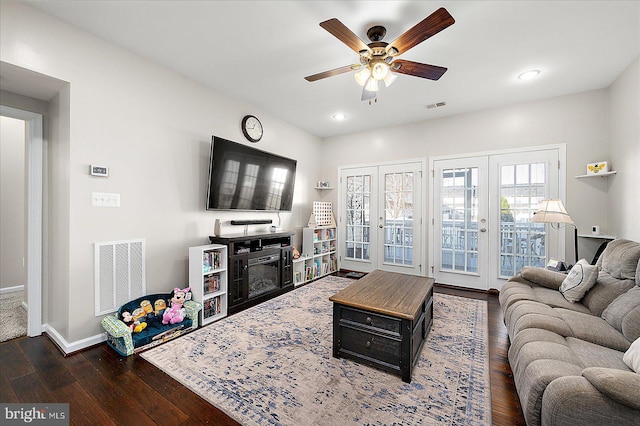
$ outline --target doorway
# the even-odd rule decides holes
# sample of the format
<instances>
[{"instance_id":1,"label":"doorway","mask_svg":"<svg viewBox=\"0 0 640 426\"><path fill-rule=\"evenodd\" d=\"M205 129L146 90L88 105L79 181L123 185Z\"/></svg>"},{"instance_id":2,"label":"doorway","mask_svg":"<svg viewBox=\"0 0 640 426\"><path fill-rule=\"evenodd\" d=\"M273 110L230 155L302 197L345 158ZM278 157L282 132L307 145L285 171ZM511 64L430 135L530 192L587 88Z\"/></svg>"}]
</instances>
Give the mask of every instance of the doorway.
<instances>
[{"instance_id":1,"label":"doorway","mask_svg":"<svg viewBox=\"0 0 640 426\"><path fill-rule=\"evenodd\" d=\"M505 280L517 274L523 266L544 266L548 257L564 251L564 241L557 232L546 233L545 224L531 223L531 219L541 199L564 197L564 185L560 185L560 176L565 174L560 168L564 161L564 145L503 152L437 159L432 160L433 180L431 221L433 228L430 255L430 272L437 282L476 289L500 288Z\"/></svg>"},{"instance_id":2,"label":"doorway","mask_svg":"<svg viewBox=\"0 0 640 426\"><path fill-rule=\"evenodd\" d=\"M340 186L338 206L339 218L339 228L338 237L340 264L343 269L364 272L370 272L376 269L407 274L424 276L426 271L422 261L425 236L423 230L423 171L426 166L425 161L415 160L406 162L347 167L340 168Z\"/></svg>"},{"instance_id":3,"label":"doorway","mask_svg":"<svg viewBox=\"0 0 640 426\"><path fill-rule=\"evenodd\" d=\"M27 335L31 337L40 335L42 331L42 320L41 316L42 306L42 231L43 193L43 116L39 114L2 105L0 109L0 115L11 118L25 121L27 138L26 143L27 152L26 157L26 167L27 183L26 187L27 209L27 234L26 239L27 253L26 257L27 275L27 306L28 310Z\"/></svg>"}]
</instances>

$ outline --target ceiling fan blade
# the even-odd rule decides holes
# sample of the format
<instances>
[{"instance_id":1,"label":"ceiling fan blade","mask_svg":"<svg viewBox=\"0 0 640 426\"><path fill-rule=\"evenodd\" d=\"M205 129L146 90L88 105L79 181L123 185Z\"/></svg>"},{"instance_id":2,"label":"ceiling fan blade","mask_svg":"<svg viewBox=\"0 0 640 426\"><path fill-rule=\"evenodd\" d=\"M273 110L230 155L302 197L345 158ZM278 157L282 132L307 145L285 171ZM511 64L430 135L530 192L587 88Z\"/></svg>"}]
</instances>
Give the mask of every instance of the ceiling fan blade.
<instances>
[{"instance_id":1,"label":"ceiling fan blade","mask_svg":"<svg viewBox=\"0 0 640 426\"><path fill-rule=\"evenodd\" d=\"M440 8L410 29L398 37L398 38L388 45L387 52L391 52L392 48L398 52L391 55L394 56L401 54L434 35L452 25L455 21L454 19L445 8Z\"/></svg>"},{"instance_id":2,"label":"ceiling fan blade","mask_svg":"<svg viewBox=\"0 0 640 426\"><path fill-rule=\"evenodd\" d=\"M433 65L398 59L392 62L391 69L395 72L415 76L432 80L438 80L447 70L447 68Z\"/></svg>"},{"instance_id":3,"label":"ceiling fan blade","mask_svg":"<svg viewBox=\"0 0 640 426\"><path fill-rule=\"evenodd\" d=\"M345 73L359 68L362 66L359 64L354 64L331 70L312 75L305 77L306 80L310 82Z\"/></svg>"},{"instance_id":4,"label":"ceiling fan blade","mask_svg":"<svg viewBox=\"0 0 640 426\"><path fill-rule=\"evenodd\" d=\"M332 18L319 24L319 25L337 38L357 53L359 53L364 50L370 52L371 50L364 41L363 41L348 28L336 18Z\"/></svg>"}]
</instances>

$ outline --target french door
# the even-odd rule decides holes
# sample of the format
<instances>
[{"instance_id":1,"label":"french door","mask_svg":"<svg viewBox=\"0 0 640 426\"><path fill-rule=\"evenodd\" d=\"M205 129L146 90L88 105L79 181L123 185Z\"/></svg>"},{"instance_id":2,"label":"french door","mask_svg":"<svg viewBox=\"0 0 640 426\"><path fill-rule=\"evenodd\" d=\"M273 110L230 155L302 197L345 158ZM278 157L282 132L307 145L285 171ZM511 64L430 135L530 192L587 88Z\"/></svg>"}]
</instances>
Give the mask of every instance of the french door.
<instances>
[{"instance_id":1,"label":"french door","mask_svg":"<svg viewBox=\"0 0 640 426\"><path fill-rule=\"evenodd\" d=\"M369 272L377 269L414 275L426 275L422 259L423 246L422 215L423 161L397 164L388 164L364 167L342 168L340 174L339 219L339 230L338 234L342 269Z\"/></svg>"},{"instance_id":2,"label":"french door","mask_svg":"<svg viewBox=\"0 0 640 426\"><path fill-rule=\"evenodd\" d=\"M501 287L504 280L517 274L524 265L544 266L550 251L555 255L563 250L564 244L557 232L548 232L544 224L530 222L542 198L559 198L559 147L531 151L438 160L433 161L433 218L431 272L437 282L484 290Z\"/></svg>"}]
</instances>

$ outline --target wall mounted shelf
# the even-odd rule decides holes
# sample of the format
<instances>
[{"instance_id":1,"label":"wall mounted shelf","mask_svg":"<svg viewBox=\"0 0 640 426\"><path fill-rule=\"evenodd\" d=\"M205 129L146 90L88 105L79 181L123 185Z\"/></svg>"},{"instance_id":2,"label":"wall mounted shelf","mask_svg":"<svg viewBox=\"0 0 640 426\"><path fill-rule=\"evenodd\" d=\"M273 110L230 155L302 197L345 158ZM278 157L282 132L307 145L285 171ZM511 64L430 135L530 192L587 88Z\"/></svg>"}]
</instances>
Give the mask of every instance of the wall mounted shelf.
<instances>
[{"instance_id":1,"label":"wall mounted shelf","mask_svg":"<svg viewBox=\"0 0 640 426\"><path fill-rule=\"evenodd\" d=\"M578 237L585 238L597 239L610 240L614 240L617 238L614 236L602 234L578 234Z\"/></svg>"},{"instance_id":2,"label":"wall mounted shelf","mask_svg":"<svg viewBox=\"0 0 640 426\"><path fill-rule=\"evenodd\" d=\"M575 178L584 178L601 177L605 177L611 175L617 174L617 171L611 171L607 172L604 172L596 174L592 174L576 175Z\"/></svg>"},{"instance_id":3,"label":"wall mounted shelf","mask_svg":"<svg viewBox=\"0 0 640 426\"><path fill-rule=\"evenodd\" d=\"M331 187L314 187L314 189L319 190L332 190L335 188Z\"/></svg>"}]
</instances>

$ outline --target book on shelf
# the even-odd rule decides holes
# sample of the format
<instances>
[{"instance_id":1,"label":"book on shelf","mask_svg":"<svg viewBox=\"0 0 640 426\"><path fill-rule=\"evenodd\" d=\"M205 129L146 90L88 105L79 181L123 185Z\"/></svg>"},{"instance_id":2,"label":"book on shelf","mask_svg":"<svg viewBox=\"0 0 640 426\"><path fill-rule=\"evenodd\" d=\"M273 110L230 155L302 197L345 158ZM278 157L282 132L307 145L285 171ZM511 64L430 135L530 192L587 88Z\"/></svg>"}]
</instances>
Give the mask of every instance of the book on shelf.
<instances>
[{"instance_id":1,"label":"book on shelf","mask_svg":"<svg viewBox=\"0 0 640 426\"><path fill-rule=\"evenodd\" d=\"M204 277L203 285L204 289L204 293L207 294L213 293L220 290L220 277L218 273L212 273Z\"/></svg>"},{"instance_id":2,"label":"book on shelf","mask_svg":"<svg viewBox=\"0 0 640 426\"><path fill-rule=\"evenodd\" d=\"M220 296L216 296L216 297L209 299L204 302L203 315L204 318L208 318L221 313L221 301Z\"/></svg>"},{"instance_id":3,"label":"book on shelf","mask_svg":"<svg viewBox=\"0 0 640 426\"><path fill-rule=\"evenodd\" d=\"M295 273L295 282L302 282L302 272L298 272L300 271L296 272Z\"/></svg>"},{"instance_id":4,"label":"book on shelf","mask_svg":"<svg viewBox=\"0 0 640 426\"><path fill-rule=\"evenodd\" d=\"M306 267L306 276L305 274L306 280L311 280L313 277L313 268L311 266L307 266L309 267Z\"/></svg>"},{"instance_id":5,"label":"book on shelf","mask_svg":"<svg viewBox=\"0 0 640 426\"><path fill-rule=\"evenodd\" d=\"M220 253L217 251L203 251L203 272L208 272L212 270L219 269L220 267Z\"/></svg>"}]
</instances>

